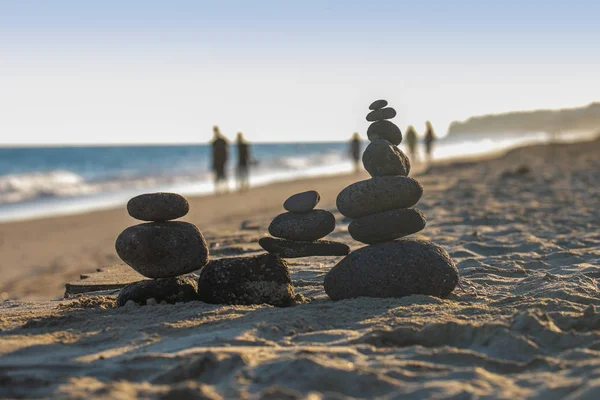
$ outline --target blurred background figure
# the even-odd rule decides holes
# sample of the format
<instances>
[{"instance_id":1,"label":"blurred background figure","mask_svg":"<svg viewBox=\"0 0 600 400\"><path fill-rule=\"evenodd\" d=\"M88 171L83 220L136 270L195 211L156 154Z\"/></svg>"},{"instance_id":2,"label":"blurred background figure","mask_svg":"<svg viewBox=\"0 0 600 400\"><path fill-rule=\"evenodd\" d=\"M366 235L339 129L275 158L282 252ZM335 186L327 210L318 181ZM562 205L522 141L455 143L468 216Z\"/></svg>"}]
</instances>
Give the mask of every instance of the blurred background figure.
<instances>
[{"instance_id":1,"label":"blurred background figure","mask_svg":"<svg viewBox=\"0 0 600 400\"><path fill-rule=\"evenodd\" d=\"M411 161L416 162L417 160L416 145L417 147L417 135L415 130L413 126L411 125L407 128L405 137L406 139L406 144L407 144L410 155Z\"/></svg>"},{"instance_id":2,"label":"blurred background figure","mask_svg":"<svg viewBox=\"0 0 600 400\"><path fill-rule=\"evenodd\" d=\"M238 161L236 173L237 183L237 189L240 191L244 191L249 189L249 169L251 161L250 146L249 144L243 136L242 132L237 132L237 143Z\"/></svg>"},{"instance_id":3,"label":"blurred background figure","mask_svg":"<svg viewBox=\"0 0 600 400\"><path fill-rule=\"evenodd\" d=\"M221 133L218 126L213 126L213 139L211 143L212 147L212 166L215 178L215 193L218 194L227 193L229 188L228 185L226 173L226 166L228 158L228 144L226 138Z\"/></svg>"},{"instance_id":4,"label":"blurred background figure","mask_svg":"<svg viewBox=\"0 0 600 400\"><path fill-rule=\"evenodd\" d=\"M360 167L361 145L360 141L360 137L358 132L354 132L350 142L350 147L349 152L352 159L354 163L354 171L359 173Z\"/></svg>"},{"instance_id":5,"label":"blurred background figure","mask_svg":"<svg viewBox=\"0 0 600 400\"><path fill-rule=\"evenodd\" d=\"M425 144L426 150L426 156L428 161L431 162L432 158L433 144L436 139L435 134L430 121L426 121L426 131L424 137Z\"/></svg>"}]
</instances>

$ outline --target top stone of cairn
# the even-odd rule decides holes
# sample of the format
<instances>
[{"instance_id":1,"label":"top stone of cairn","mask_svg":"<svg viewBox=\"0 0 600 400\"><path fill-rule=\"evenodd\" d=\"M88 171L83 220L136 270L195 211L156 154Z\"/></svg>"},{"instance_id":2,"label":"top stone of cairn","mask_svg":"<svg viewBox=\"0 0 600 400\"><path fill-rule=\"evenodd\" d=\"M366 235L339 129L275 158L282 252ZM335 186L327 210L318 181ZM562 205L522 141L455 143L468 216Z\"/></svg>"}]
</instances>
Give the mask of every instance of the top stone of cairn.
<instances>
[{"instance_id":1,"label":"top stone of cairn","mask_svg":"<svg viewBox=\"0 0 600 400\"><path fill-rule=\"evenodd\" d=\"M385 100L381 99L382 100L377 100L372 103L369 107L370 110L377 110L387 106L388 104L389 103Z\"/></svg>"},{"instance_id":2,"label":"top stone of cairn","mask_svg":"<svg viewBox=\"0 0 600 400\"><path fill-rule=\"evenodd\" d=\"M189 202L182 196L175 193L162 193L150 193L139 195L129 200L127 204L127 210L130 216L136 219L144 221L159 222L171 220L183 217L189 212Z\"/></svg>"},{"instance_id":3,"label":"top stone of cairn","mask_svg":"<svg viewBox=\"0 0 600 400\"><path fill-rule=\"evenodd\" d=\"M295 194L290 197L284 202L283 207L288 211L296 213L305 213L313 210L320 200L320 196L318 192L314 190L303 192Z\"/></svg>"}]
</instances>

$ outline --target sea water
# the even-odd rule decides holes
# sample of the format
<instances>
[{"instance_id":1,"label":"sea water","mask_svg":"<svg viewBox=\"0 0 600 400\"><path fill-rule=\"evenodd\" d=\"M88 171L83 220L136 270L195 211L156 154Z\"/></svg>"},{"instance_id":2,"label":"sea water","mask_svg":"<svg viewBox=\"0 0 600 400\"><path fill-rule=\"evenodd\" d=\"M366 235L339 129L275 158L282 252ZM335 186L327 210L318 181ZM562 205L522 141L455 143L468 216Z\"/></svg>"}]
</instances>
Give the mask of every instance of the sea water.
<instances>
[{"instance_id":1,"label":"sea water","mask_svg":"<svg viewBox=\"0 0 600 400\"><path fill-rule=\"evenodd\" d=\"M122 205L130 198L143 192L172 191L187 195L199 195L212 193L213 187L211 169L210 146L203 144L184 145L134 146L46 147L14 147L0 148L0 221L17 220L82 212ZM251 145L252 155L256 162L250 169L250 184L255 187L278 181L350 172L353 168L348 143L334 142L322 143L285 143L269 144L259 143ZM482 154L529 143L544 142L548 137L540 132L526 135L496 135L492 137L458 136L442 138L436 142L433 155L435 160ZM234 175L236 155L236 144L230 144L228 172L231 190L235 188ZM419 158L423 158L422 143L419 143ZM411 160L415 165L420 160ZM368 142L363 142L364 149Z\"/></svg>"}]
</instances>

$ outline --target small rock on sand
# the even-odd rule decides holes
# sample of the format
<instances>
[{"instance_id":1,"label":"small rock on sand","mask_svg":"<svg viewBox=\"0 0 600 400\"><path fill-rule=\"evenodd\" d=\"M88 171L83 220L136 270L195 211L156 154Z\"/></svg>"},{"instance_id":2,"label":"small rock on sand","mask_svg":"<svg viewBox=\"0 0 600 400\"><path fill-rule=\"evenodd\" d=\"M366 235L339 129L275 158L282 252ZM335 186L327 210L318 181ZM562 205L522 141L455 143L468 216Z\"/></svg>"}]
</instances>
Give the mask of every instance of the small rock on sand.
<instances>
[{"instance_id":1,"label":"small rock on sand","mask_svg":"<svg viewBox=\"0 0 600 400\"><path fill-rule=\"evenodd\" d=\"M264 237L259 240L259 245L269 253L276 254L283 258L295 258L313 256L340 256L347 255L350 250L349 246L343 243L332 241L323 240L307 241L293 241L268 237Z\"/></svg>"},{"instance_id":2,"label":"small rock on sand","mask_svg":"<svg viewBox=\"0 0 600 400\"><path fill-rule=\"evenodd\" d=\"M399 145L402 141L402 135L401 131L395 124L390 121L385 120L381 120L373 123L368 127L367 134L369 140L374 141L377 139L382 139L386 140L394 145Z\"/></svg>"},{"instance_id":3,"label":"small rock on sand","mask_svg":"<svg viewBox=\"0 0 600 400\"><path fill-rule=\"evenodd\" d=\"M313 210L320 200L320 196L318 192L313 190L309 190L311 191L307 191L295 194L290 197L284 202L283 207L288 211L298 213L304 213Z\"/></svg>"},{"instance_id":4,"label":"small rock on sand","mask_svg":"<svg viewBox=\"0 0 600 400\"><path fill-rule=\"evenodd\" d=\"M399 239L394 241L367 246L353 252L342 260L327 273L324 283L326 293L333 300L338 300L357 297L401 297L416 294L429 295L439 297L446 297L452 292L458 283L459 275L456 267L447 252L441 247L432 242L412 239Z\"/></svg>"},{"instance_id":5,"label":"small rock on sand","mask_svg":"<svg viewBox=\"0 0 600 400\"><path fill-rule=\"evenodd\" d=\"M147 223L132 226L124 230L117 239L115 246L117 253L121 259L139 273L150 278L162 278L173 277L194 271L203 267L208 262L208 249L206 241L200 231L192 224L181 221L170 221L166 222Z\"/></svg>"},{"instance_id":6,"label":"small rock on sand","mask_svg":"<svg viewBox=\"0 0 600 400\"><path fill-rule=\"evenodd\" d=\"M129 200L127 204L127 210L130 216L139 220L148 221L165 221L180 218L186 215L189 210L189 205L187 200L181 195L174 193L149 193L137 196Z\"/></svg>"},{"instance_id":7,"label":"small rock on sand","mask_svg":"<svg viewBox=\"0 0 600 400\"><path fill-rule=\"evenodd\" d=\"M196 281L188 277L177 277L171 278L139 281L125 286L120 292L117 298L117 306L129 305L133 302L139 304L155 305L164 302L171 304L198 300L197 285Z\"/></svg>"},{"instance_id":8,"label":"small rock on sand","mask_svg":"<svg viewBox=\"0 0 600 400\"><path fill-rule=\"evenodd\" d=\"M365 168L372 177L380 176L397 175L407 176L410 171L410 162L408 158L398 147L383 139L377 139L368 145L362 156L362 161Z\"/></svg>"},{"instance_id":9,"label":"small rock on sand","mask_svg":"<svg viewBox=\"0 0 600 400\"><path fill-rule=\"evenodd\" d=\"M339 194L336 201L337 207L340 213L350 218L358 218L367 215L389 210L411 207L417 203L421 197L423 192L423 188L419 182L412 178L403 176L381 176L366 180L360 181L350 185L342 190Z\"/></svg>"},{"instance_id":10,"label":"small rock on sand","mask_svg":"<svg viewBox=\"0 0 600 400\"><path fill-rule=\"evenodd\" d=\"M294 300L294 291L287 264L282 258L272 253L249 257L235 257L212 260L202 269L198 282L198 289L200 300L214 304L234 304L238 305L269 304L276 306L290 306Z\"/></svg>"},{"instance_id":11,"label":"small rock on sand","mask_svg":"<svg viewBox=\"0 0 600 400\"><path fill-rule=\"evenodd\" d=\"M426 223L424 215L417 209L396 209L368 215L354 220L349 225L348 230L353 239L367 244L371 244L389 241L421 231L425 227Z\"/></svg>"},{"instance_id":12,"label":"small rock on sand","mask_svg":"<svg viewBox=\"0 0 600 400\"><path fill-rule=\"evenodd\" d=\"M331 212L324 210L314 210L304 213L291 213L289 212L281 214L274 218L269 227L269 233L273 236L289 240L304 241L311 241L323 238L335 229L335 218Z\"/></svg>"}]
</instances>

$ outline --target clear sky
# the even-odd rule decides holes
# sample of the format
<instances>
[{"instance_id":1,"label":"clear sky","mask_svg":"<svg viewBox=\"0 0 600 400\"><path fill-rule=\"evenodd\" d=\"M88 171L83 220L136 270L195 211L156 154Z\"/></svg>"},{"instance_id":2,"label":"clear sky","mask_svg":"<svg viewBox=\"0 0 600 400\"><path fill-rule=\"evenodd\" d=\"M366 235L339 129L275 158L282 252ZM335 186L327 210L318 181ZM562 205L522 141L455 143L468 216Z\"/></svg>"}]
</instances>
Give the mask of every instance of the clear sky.
<instances>
[{"instance_id":1,"label":"clear sky","mask_svg":"<svg viewBox=\"0 0 600 400\"><path fill-rule=\"evenodd\" d=\"M524 109L570 107L600 100L600 1L486 1L365 1L287 0L136 1L0 0L0 144L205 142L210 138L213 123L231 138L239 129L254 141L290 141L345 140L356 130L364 136L368 125L364 118L370 101L384 97L399 112L394 121L402 128L413 123L421 133L428 118L440 134L444 134L450 121L474 115Z\"/></svg>"}]
</instances>

